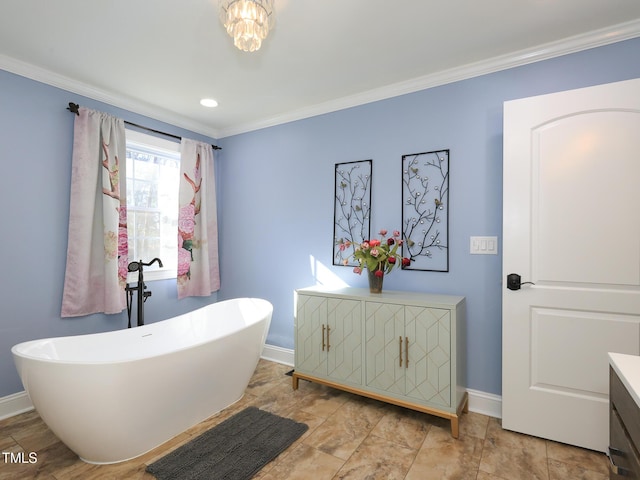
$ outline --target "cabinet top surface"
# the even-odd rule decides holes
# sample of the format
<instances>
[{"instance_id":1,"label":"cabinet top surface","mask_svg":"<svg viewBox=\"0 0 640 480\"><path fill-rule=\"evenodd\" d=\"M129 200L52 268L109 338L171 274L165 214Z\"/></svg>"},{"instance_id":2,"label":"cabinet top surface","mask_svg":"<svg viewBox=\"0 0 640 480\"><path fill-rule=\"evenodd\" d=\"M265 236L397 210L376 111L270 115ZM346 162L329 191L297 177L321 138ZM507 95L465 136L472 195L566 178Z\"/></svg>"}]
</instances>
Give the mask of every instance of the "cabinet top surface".
<instances>
[{"instance_id":1,"label":"cabinet top surface","mask_svg":"<svg viewBox=\"0 0 640 480\"><path fill-rule=\"evenodd\" d=\"M449 307L456 306L464 301L465 297L461 296L438 294L413 292L395 291L384 291L379 294L370 293L369 289L363 288L353 288L349 287L339 288L330 288L322 286L312 286L305 288L297 289L296 292L300 294L319 295L329 295L368 301L397 302L416 302Z\"/></svg>"},{"instance_id":2,"label":"cabinet top surface","mask_svg":"<svg viewBox=\"0 0 640 480\"><path fill-rule=\"evenodd\" d=\"M640 409L640 356L616 353L609 353L609 363L627 389L637 405Z\"/></svg>"}]
</instances>

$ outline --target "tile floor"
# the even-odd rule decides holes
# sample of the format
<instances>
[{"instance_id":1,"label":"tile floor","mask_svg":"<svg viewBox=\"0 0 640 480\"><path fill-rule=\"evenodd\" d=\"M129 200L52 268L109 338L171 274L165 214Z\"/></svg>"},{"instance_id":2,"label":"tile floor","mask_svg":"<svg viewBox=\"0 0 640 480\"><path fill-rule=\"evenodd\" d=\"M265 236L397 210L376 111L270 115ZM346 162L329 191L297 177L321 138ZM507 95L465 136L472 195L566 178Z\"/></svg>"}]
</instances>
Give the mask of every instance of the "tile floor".
<instances>
[{"instance_id":1,"label":"tile floor","mask_svg":"<svg viewBox=\"0 0 640 480\"><path fill-rule=\"evenodd\" d=\"M261 360L242 400L148 453L133 460L114 465L90 465L81 461L51 433L34 411L0 421L0 452L15 452L37 452L37 463L11 464L0 455L0 479L43 479L52 480L129 479L154 480L144 469L147 465L247 406L251 405L308 424L310 429L287 450L262 470L255 478L262 480L322 479L487 480L605 480L609 478L606 455L502 430L499 420L474 413L464 414L460 422L460 437L457 441L450 436L449 421L363 398L301 380L297 392L291 389L291 378L285 375L290 367Z\"/></svg>"}]
</instances>

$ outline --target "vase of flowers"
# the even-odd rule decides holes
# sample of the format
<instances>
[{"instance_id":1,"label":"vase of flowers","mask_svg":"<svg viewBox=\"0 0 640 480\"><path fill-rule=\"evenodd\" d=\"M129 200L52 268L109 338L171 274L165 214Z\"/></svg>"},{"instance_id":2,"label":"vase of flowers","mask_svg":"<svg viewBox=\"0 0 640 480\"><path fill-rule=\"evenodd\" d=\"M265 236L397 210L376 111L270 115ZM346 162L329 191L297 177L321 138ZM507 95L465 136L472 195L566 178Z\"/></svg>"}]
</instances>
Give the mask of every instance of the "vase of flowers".
<instances>
[{"instance_id":1,"label":"vase of flowers","mask_svg":"<svg viewBox=\"0 0 640 480\"><path fill-rule=\"evenodd\" d=\"M370 293L381 293L383 283L384 275L391 272L395 266L407 266L411 263L409 258L404 258L397 252L398 248L403 242L400 236L400 232L395 230L390 238L386 238L388 231L383 229L379 231L380 239L375 239L366 240L356 247L352 257L360 264L354 268L354 273L361 274L364 269L368 270ZM343 263L348 264L348 258Z\"/></svg>"},{"instance_id":2,"label":"vase of flowers","mask_svg":"<svg viewBox=\"0 0 640 480\"><path fill-rule=\"evenodd\" d=\"M368 271L368 278L370 293L381 293L382 291L384 277L384 273L378 270L376 271L372 271L367 269Z\"/></svg>"}]
</instances>

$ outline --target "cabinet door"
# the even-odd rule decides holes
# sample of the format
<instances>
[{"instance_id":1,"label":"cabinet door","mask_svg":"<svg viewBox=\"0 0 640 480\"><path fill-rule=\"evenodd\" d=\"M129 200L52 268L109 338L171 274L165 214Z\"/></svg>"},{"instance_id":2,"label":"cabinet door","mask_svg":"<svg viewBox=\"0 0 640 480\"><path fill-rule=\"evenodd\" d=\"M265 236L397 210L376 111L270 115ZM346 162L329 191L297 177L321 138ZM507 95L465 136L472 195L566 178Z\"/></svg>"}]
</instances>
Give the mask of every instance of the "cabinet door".
<instances>
[{"instance_id":1,"label":"cabinet door","mask_svg":"<svg viewBox=\"0 0 640 480\"><path fill-rule=\"evenodd\" d=\"M451 314L449 310L410 306L406 306L405 311L405 335L408 340L408 364L406 370L406 395L410 397L431 403L447 407L451 407Z\"/></svg>"},{"instance_id":2,"label":"cabinet door","mask_svg":"<svg viewBox=\"0 0 640 480\"><path fill-rule=\"evenodd\" d=\"M323 352L323 333L322 326L327 327L327 299L322 297L306 295L301 294L297 296L297 304L296 319L297 323L296 334L296 346L295 355L296 369L309 373L320 375L326 375L327 369L327 365L326 346Z\"/></svg>"},{"instance_id":3,"label":"cabinet door","mask_svg":"<svg viewBox=\"0 0 640 480\"><path fill-rule=\"evenodd\" d=\"M333 298L328 298L327 321L330 329L327 335L327 374L331 379L362 385L362 337L361 304L360 300L353 300Z\"/></svg>"},{"instance_id":4,"label":"cabinet door","mask_svg":"<svg viewBox=\"0 0 640 480\"><path fill-rule=\"evenodd\" d=\"M365 312L366 318L365 327L366 385L378 389L397 394L404 395L405 391L404 356L404 306L400 305L371 302L365 302ZM400 363L401 354L403 360L401 367Z\"/></svg>"}]
</instances>

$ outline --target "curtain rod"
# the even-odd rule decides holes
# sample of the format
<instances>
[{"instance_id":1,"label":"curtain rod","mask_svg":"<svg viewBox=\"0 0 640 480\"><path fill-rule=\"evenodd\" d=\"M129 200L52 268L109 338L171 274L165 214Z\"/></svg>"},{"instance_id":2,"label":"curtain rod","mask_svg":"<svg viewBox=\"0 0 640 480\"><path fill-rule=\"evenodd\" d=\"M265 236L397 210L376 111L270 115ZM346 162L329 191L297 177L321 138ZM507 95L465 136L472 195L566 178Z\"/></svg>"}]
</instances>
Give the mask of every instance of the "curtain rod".
<instances>
[{"instance_id":1,"label":"curtain rod","mask_svg":"<svg viewBox=\"0 0 640 480\"><path fill-rule=\"evenodd\" d=\"M182 140L182 137L164 132L147 127L124 120L125 124L147 131L162 135L179 140ZM79 105L71 102L69 102L69 106L67 108L70 112L74 113L79 116ZM222 148L216 145L211 144L212 148L215 150L221 150Z\"/></svg>"}]
</instances>

